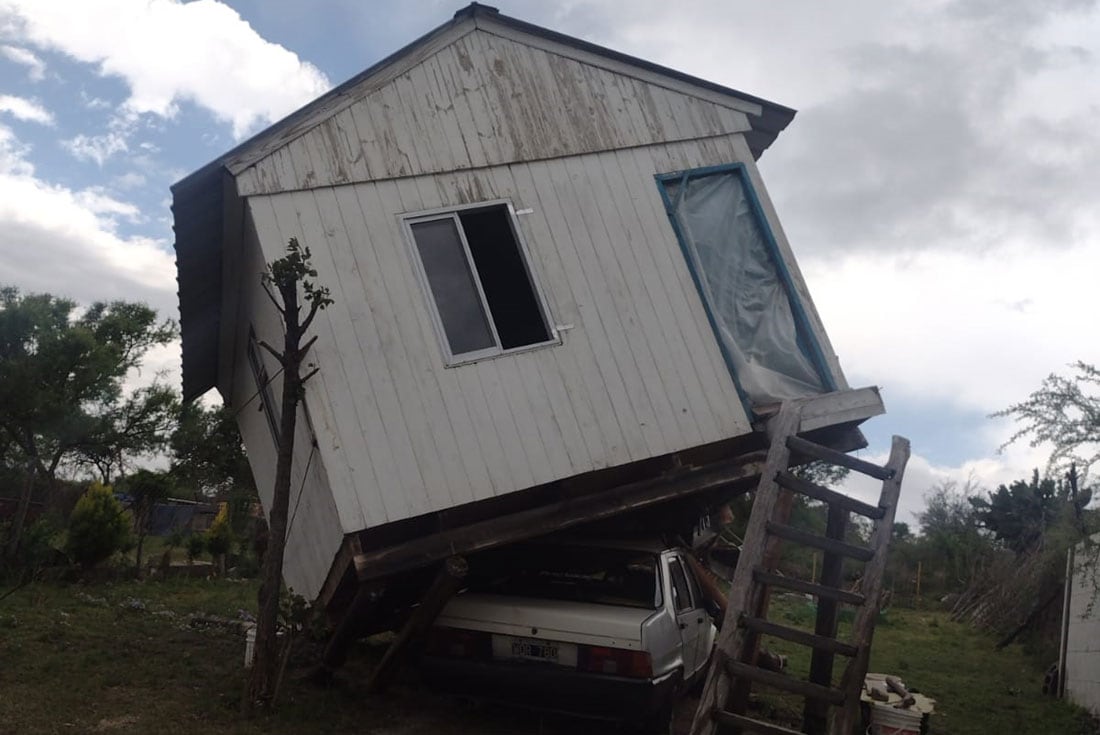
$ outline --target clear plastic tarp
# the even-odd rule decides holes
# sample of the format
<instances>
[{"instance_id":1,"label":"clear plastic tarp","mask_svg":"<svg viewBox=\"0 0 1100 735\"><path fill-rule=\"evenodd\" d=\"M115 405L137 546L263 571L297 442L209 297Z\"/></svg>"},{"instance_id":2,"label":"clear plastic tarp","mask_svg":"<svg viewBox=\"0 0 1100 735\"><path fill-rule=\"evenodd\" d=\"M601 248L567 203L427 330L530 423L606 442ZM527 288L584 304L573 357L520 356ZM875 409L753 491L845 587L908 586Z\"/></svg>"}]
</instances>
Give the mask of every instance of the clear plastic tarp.
<instances>
[{"instance_id":1,"label":"clear plastic tarp","mask_svg":"<svg viewBox=\"0 0 1100 735\"><path fill-rule=\"evenodd\" d=\"M684 245L740 387L752 407L827 392L820 375L805 350L792 309L791 298L781 278L766 237L739 172L733 170L664 181Z\"/></svg>"}]
</instances>

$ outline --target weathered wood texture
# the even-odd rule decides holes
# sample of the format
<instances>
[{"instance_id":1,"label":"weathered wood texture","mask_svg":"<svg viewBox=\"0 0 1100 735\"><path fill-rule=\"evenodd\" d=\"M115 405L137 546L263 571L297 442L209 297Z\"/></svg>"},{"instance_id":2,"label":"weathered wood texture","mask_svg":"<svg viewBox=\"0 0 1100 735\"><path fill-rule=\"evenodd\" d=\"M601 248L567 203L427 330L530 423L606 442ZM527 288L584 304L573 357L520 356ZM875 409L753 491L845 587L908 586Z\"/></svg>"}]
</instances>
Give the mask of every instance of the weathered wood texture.
<instances>
[{"instance_id":1,"label":"weathered wood texture","mask_svg":"<svg viewBox=\"0 0 1100 735\"><path fill-rule=\"evenodd\" d=\"M698 91L697 95L672 88L684 86L639 78L639 74L619 73L563 55L569 49L540 48L478 28L452 41L396 76L383 75L381 82L369 79L358 92L349 93L343 107L237 173L238 190L245 196L492 166L743 132L750 127L741 102Z\"/></svg>"},{"instance_id":2,"label":"weathered wood texture","mask_svg":"<svg viewBox=\"0 0 1100 735\"><path fill-rule=\"evenodd\" d=\"M714 713L725 709L732 683L730 668L729 652L741 651L747 637L755 634L738 624L743 615L750 615L759 609L763 591L755 584L754 570L764 562L766 550L766 522L772 517L780 492L774 481L775 474L789 465L789 452L785 441L786 437L796 432L800 424L801 409L796 403L784 403L779 413L770 421L768 429L772 440L745 536L745 541L727 598L729 602L715 648L719 655L713 655L705 685L700 697L691 728L692 735L713 735L716 730Z\"/></svg>"},{"instance_id":3,"label":"weathered wood texture","mask_svg":"<svg viewBox=\"0 0 1100 735\"><path fill-rule=\"evenodd\" d=\"M319 374L305 385L305 404L299 407L293 466L284 580L295 592L311 599L319 592L343 540L343 533L331 493L327 492L329 481L319 452L313 446L316 432L309 415ZM265 264L256 235L251 227L245 227L243 248L240 253L238 290L239 312L233 346L238 356L232 386L221 387L227 403L234 411L263 507L270 508L276 467L276 444L246 355L250 326L258 337L272 344L281 344L282 325L273 305L262 291L260 277ZM282 381L276 361L263 350L258 350L259 357L265 363L277 412ZM270 248L279 248L279 243L269 243Z\"/></svg>"},{"instance_id":4,"label":"weathered wood texture","mask_svg":"<svg viewBox=\"0 0 1100 735\"><path fill-rule=\"evenodd\" d=\"M738 159L734 136L479 170L248 198L248 214L270 259L292 235L312 248L320 282L332 287L336 303L317 318L315 357L322 370L309 390L317 395L309 404L344 531L349 532L572 476L746 434L751 430L660 201L653 174ZM399 214L502 198L528 213L517 219L554 322L566 326L560 345L446 369L431 318L428 298L416 276L412 251L399 222Z\"/></svg>"}]
</instances>

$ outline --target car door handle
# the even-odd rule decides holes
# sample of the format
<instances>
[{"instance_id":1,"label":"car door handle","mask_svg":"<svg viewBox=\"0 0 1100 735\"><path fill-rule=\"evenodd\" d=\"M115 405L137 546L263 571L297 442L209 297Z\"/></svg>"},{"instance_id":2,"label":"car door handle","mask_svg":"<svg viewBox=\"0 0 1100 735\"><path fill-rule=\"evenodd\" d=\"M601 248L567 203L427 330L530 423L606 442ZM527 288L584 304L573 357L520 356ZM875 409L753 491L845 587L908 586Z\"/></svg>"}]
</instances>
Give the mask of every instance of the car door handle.
<instances>
[{"instance_id":1,"label":"car door handle","mask_svg":"<svg viewBox=\"0 0 1100 735\"><path fill-rule=\"evenodd\" d=\"M704 619L703 617L699 617L696 622L699 624L702 624Z\"/></svg>"},{"instance_id":2,"label":"car door handle","mask_svg":"<svg viewBox=\"0 0 1100 735\"><path fill-rule=\"evenodd\" d=\"M679 622L679 628L682 630L684 630L688 627L686 623L681 622L680 624Z\"/></svg>"}]
</instances>

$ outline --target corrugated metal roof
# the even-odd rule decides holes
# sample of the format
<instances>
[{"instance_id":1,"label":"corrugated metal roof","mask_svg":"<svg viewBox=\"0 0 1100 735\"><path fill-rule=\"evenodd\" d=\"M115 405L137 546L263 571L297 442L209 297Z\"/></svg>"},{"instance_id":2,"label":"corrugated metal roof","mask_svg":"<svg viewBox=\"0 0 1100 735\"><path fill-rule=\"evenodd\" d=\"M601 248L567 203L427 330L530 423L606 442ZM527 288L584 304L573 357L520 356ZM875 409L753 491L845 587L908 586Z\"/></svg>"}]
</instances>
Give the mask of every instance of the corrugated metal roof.
<instances>
[{"instance_id":1,"label":"corrugated metal roof","mask_svg":"<svg viewBox=\"0 0 1100 735\"><path fill-rule=\"evenodd\" d=\"M475 2L458 11L452 20L438 27L203 167L172 186L175 229L182 345L183 396L185 401L194 399L215 386L217 378L222 286L223 184L227 163L304 120L334 99L342 96L437 36L470 19L481 19L681 81L708 90L760 105L763 111L760 116L750 116L752 129L745 137L754 157L758 158L795 116L794 110L757 97L501 14L496 9Z\"/></svg>"}]
</instances>

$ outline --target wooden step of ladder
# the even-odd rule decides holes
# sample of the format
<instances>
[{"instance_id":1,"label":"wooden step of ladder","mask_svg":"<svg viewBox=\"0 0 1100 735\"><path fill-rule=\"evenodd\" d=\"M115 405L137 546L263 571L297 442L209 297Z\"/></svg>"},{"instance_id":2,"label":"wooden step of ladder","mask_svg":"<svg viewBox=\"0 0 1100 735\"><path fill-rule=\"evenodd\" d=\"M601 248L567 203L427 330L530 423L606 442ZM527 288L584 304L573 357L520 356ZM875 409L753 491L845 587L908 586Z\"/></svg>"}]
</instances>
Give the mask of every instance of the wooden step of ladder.
<instances>
[{"instance_id":1,"label":"wooden step of ladder","mask_svg":"<svg viewBox=\"0 0 1100 735\"><path fill-rule=\"evenodd\" d=\"M761 733L765 735L852 735L860 719L860 692L866 671L900 488L910 449L907 439L894 437L888 464L882 467L797 437L801 425L802 403L787 401L768 424L770 446L728 598L727 609L706 682L691 729L691 735L715 735L719 733ZM792 455L847 468L883 481L879 502L873 506L791 474ZM802 728L797 730L748 716L748 700L754 684L794 693L805 700ZM808 681L756 667L760 636L772 636L811 648L811 667ZM770 622L767 617L770 592L773 586L814 596L817 601L817 618L812 632ZM805 580L785 576L775 571L784 541L823 551L823 563L819 580ZM829 512L824 537L786 525L795 493L826 503ZM843 538L852 512L874 521L868 546L847 543ZM853 559L865 564L859 592L841 589L844 559ZM850 641L837 639L838 608L841 604L857 607ZM832 685L834 659L838 656L848 659L838 685Z\"/></svg>"}]
</instances>

